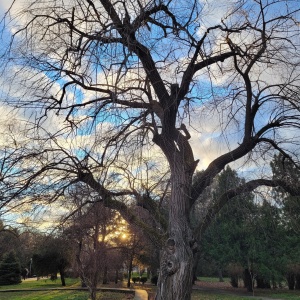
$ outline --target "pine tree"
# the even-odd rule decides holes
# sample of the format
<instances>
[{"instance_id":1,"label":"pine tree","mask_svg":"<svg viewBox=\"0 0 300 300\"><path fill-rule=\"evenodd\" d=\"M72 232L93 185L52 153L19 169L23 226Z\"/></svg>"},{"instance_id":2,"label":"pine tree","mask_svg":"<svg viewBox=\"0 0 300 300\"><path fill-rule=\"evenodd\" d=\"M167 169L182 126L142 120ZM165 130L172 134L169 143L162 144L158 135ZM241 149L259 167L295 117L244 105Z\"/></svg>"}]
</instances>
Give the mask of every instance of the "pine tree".
<instances>
[{"instance_id":1,"label":"pine tree","mask_svg":"<svg viewBox=\"0 0 300 300\"><path fill-rule=\"evenodd\" d=\"M13 250L4 255L3 259L0 264L0 285L5 285L16 284L21 283L21 268L20 263L17 258Z\"/></svg>"}]
</instances>

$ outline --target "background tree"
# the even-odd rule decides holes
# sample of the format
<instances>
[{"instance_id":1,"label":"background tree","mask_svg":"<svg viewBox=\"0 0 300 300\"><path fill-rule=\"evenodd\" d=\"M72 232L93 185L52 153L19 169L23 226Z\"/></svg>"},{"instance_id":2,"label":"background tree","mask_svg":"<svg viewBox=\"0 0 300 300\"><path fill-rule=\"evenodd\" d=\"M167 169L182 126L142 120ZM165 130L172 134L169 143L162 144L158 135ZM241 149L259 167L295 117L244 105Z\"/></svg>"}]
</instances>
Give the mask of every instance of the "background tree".
<instances>
[{"instance_id":1,"label":"background tree","mask_svg":"<svg viewBox=\"0 0 300 300\"><path fill-rule=\"evenodd\" d=\"M1 219L0 221L0 260L2 260L4 255L9 252L12 250L10 249L14 249L17 251L20 249L21 245L20 246L19 234L18 230L9 226L5 225L3 221Z\"/></svg>"},{"instance_id":2,"label":"background tree","mask_svg":"<svg viewBox=\"0 0 300 300\"><path fill-rule=\"evenodd\" d=\"M293 290L295 288L300 290L300 271L299 250L296 245L299 244L300 222L299 214L300 202L300 196L294 196L280 188L275 188L273 191L273 198L281 209L281 215L282 223L285 229L283 242L285 246L285 255L286 263L285 274L289 285L289 289ZM275 155L271 163L271 167L273 172L273 177L287 182L292 185L298 185L300 173L299 167L287 159L281 154Z\"/></svg>"},{"instance_id":3,"label":"background tree","mask_svg":"<svg viewBox=\"0 0 300 300\"><path fill-rule=\"evenodd\" d=\"M15 251L11 251L7 253L6 253L0 263L0 285L5 285L16 284L21 283L21 267L19 262L14 252Z\"/></svg>"},{"instance_id":4,"label":"background tree","mask_svg":"<svg viewBox=\"0 0 300 300\"><path fill-rule=\"evenodd\" d=\"M62 286L66 286L65 279L66 273L66 268L70 265L72 250L68 242L65 238L59 237L45 236L40 242L32 257L33 267L35 271L38 276L46 276L51 275L53 279L57 279L57 273L59 273Z\"/></svg>"},{"instance_id":5,"label":"background tree","mask_svg":"<svg viewBox=\"0 0 300 300\"><path fill-rule=\"evenodd\" d=\"M16 256L20 263L23 272L25 269L30 270L31 260L35 248L37 244L42 238L42 234L35 229L22 226L22 224L16 224L16 227L9 226L4 222L0 221L1 225L0 226L0 261L4 255L11 251L11 249L14 249ZM33 274L26 274L30 276Z\"/></svg>"},{"instance_id":6,"label":"background tree","mask_svg":"<svg viewBox=\"0 0 300 300\"><path fill-rule=\"evenodd\" d=\"M249 231L247 227L251 226L251 221L254 217L255 212L252 193L247 193L249 194L240 195L234 198L222 208L216 216L203 237L203 250L206 255L208 260L214 261L218 269L220 280L222 280L222 272L228 267L229 263L234 264L241 264L246 269L248 269L247 263L249 258L248 253L249 245L247 245L247 235ZM243 184L245 180L239 177L236 172L229 167L228 167L216 177L216 181L211 190L212 197L211 201L216 201L224 192L225 194L227 190Z\"/></svg>"},{"instance_id":7,"label":"background tree","mask_svg":"<svg viewBox=\"0 0 300 300\"><path fill-rule=\"evenodd\" d=\"M251 292L255 281L258 288L267 288L279 286L287 277L290 288L296 286L299 262L299 256L297 244L299 243L299 238L296 229L292 230L291 223L291 217L284 213L285 210L280 203L278 198L272 198L269 193L267 198L263 198L263 194L258 194L256 198L251 195L244 194L243 197L237 196L225 205L216 216L203 237L202 260L205 259L217 268L221 266L232 276L232 285L237 287L239 277L244 279L244 284ZM216 177L216 181L212 186L211 194L215 195L228 189L225 185L237 186L239 181L242 181L232 169L226 168L220 175ZM278 161L276 157L274 161ZM203 209L200 205L199 209Z\"/></svg>"},{"instance_id":8,"label":"background tree","mask_svg":"<svg viewBox=\"0 0 300 300\"><path fill-rule=\"evenodd\" d=\"M118 212L104 206L102 202L97 200L97 195L94 195L92 190L79 184L70 189L68 199L70 208L69 212L72 217L67 214L64 232L70 241L75 252L76 257L73 268L79 272L83 285L89 288L92 300L96 298L97 287L101 280L103 284L108 283L111 276L111 272L115 272L120 269L124 260L124 256L122 252L125 241L121 239L123 235L129 233L125 230L126 224ZM118 278L114 276L114 280L118 280ZM111 260L114 256L114 261Z\"/></svg>"},{"instance_id":9,"label":"background tree","mask_svg":"<svg viewBox=\"0 0 300 300\"><path fill-rule=\"evenodd\" d=\"M256 177L233 189L228 190L209 206L207 212L193 229L190 222L190 212L200 196L227 164L235 162L244 163L241 158L268 159L276 152L282 152L287 159L298 162L298 147L290 148L299 143L298 137L286 134L299 129L299 50L295 36L298 31L297 1L235 1L225 5L214 20L209 13L210 1L129 1L89 0L29 2L18 11L17 0L6 16L4 38L12 31L13 37L3 55L5 80L10 83L10 89L2 92L10 105L23 108L30 115L31 109L40 109L36 116L35 127L28 124L21 142L15 139L2 150L1 205L39 200L45 204L60 199L67 187L79 181L93 188L105 206L118 210L128 222L138 225L162 247L157 299L191 299L194 258L201 237L215 215L225 203L238 194L251 191L261 185L282 186L293 194L299 194L299 186L290 187L283 180L267 179L258 172ZM216 116L215 128L225 136L223 150L211 158L197 185L192 188L192 178L199 161L193 138L206 124L206 113L211 121ZM160 197L142 197L146 189L139 181L144 156L158 162L157 156L151 153L163 153L165 159L159 171L170 170L170 195L166 198L163 190ZM133 201L138 204L141 199L146 200L142 207L156 220L155 228L139 219L127 204ZM162 203L168 200L168 222L161 212ZM79 140L90 132L88 142L80 144ZM72 142L70 131L78 137ZM65 124L57 123L57 119L65 119ZM11 131L5 134L11 140ZM256 164L264 172L263 165Z\"/></svg>"}]
</instances>

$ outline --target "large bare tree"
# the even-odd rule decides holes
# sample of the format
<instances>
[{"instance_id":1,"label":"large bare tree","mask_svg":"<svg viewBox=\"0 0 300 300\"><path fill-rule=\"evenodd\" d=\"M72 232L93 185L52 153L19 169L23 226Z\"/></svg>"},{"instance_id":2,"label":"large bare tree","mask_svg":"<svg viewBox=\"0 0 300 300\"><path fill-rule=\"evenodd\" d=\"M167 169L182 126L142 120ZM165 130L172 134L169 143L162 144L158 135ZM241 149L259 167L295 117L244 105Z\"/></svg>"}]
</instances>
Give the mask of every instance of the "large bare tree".
<instances>
[{"instance_id":1,"label":"large bare tree","mask_svg":"<svg viewBox=\"0 0 300 300\"><path fill-rule=\"evenodd\" d=\"M262 186L282 186L295 195L300 190L295 186L291 187L283 180L268 179L266 172L256 172L248 182L224 193L208 210L192 229L190 221L190 212L199 197L228 163L241 162L243 158L252 159L257 169L277 151L297 164L299 137L299 85L299 8L296 1L270 0L252 0L222 1L214 6L216 1L190 0L119 0L69 0L27 1L22 8L16 0L5 16L4 37L12 33L12 38L3 52L3 79L5 86L2 93L11 105L25 111L25 117L34 122L34 126L28 125L21 139L15 139L2 150L2 207L29 201L42 201L46 203L61 199L66 188L73 183L80 181L92 187L106 206L119 210L128 222L139 224L162 248L157 300L187 300L191 298L193 265L201 236L214 214L233 196ZM210 126L225 135L225 142L218 156L214 156L192 186L192 177L199 163L194 132ZM146 158L149 167L170 171L169 183L162 174L158 185L143 175ZM145 225L142 211L147 211L152 218ZM156 161L159 151L164 155L166 163ZM152 196L159 185L162 192ZM66 120L63 124L54 124L55 120ZM168 211L167 222L163 210L167 206ZM79 143L79 139L85 140L85 145Z\"/></svg>"}]
</instances>

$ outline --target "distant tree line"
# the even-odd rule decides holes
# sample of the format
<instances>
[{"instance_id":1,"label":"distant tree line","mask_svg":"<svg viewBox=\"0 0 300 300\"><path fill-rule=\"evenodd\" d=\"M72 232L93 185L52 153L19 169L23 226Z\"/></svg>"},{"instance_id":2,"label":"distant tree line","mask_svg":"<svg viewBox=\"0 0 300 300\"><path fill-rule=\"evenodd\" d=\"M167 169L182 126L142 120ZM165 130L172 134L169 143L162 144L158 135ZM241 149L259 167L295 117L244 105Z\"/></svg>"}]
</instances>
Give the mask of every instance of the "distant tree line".
<instances>
[{"instance_id":1,"label":"distant tree line","mask_svg":"<svg viewBox=\"0 0 300 300\"><path fill-rule=\"evenodd\" d=\"M249 193L236 197L222 208L213 220L212 224L205 233L202 246L202 251L197 268L197 272L208 274L218 274L221 282L224 274L230 276L232 286L238 287L241 281L248 291L252 291L254 287L263 288L280 287L285 280L290 289L300 289L300 198L292 196L280 189L276 188L260 194ZM211 202L227 190L241 184L244 180L228 166L216 179L210 190ZM282 155L274 156L271 166L274 178L279 179L283 176L292 183L297 184L300 173L296 167L285 160ZM200 214L205 207L198 207L194 215Z\"/></svg>"}]
</instances>

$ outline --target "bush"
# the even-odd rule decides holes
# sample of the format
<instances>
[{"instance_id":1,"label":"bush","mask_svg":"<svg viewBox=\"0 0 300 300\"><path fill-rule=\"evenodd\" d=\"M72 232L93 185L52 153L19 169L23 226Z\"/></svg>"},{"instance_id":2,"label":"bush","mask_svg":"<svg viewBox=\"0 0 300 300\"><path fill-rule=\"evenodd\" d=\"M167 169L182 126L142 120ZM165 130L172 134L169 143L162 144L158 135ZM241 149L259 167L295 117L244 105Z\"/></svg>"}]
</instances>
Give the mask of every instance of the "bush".
<instances>
[{"instance_id":1,"label":"bush","mask_svg":"<svg viewBox=\"0 0 300 300\"><path fill-rule=\"evenodd\" d=\"M145 277L142 277L141 276L140 281L143 285L147 280L147 278Z\"/></svg>"},{"instance_id":2,"label":"bush","mask_svg":"<svg viewBox=\"0 0 300 300\"><path fill-rule=\"evenodd\" d=\"M138 280L138 278L136 277L132 277L133 284L134 282L135 284Z\"/></svg>"},{"instance_id":3,"label":"bush","mask_svg":"<svg viewBox=\"0 0 300 300\"><path fill-rule=\"evenodd\" d=\"M57 279L57 274L51 274L50 279L52 281L58 280Z\"/></svg>"},{"instance_id":4,"label":"bush","mask_svg":"<svg viewBox=\"0 0 300 300\"><path fill-rule=\"evenodd\" d=\"M154 275L151 279L151 283L155 285L157 285L158 279L158 275Z\"/></svg>"}]
</instances>

